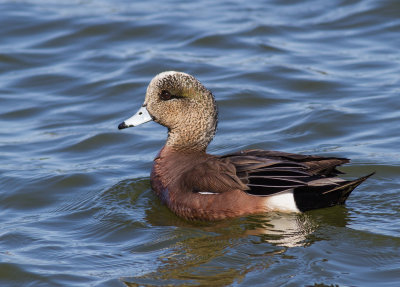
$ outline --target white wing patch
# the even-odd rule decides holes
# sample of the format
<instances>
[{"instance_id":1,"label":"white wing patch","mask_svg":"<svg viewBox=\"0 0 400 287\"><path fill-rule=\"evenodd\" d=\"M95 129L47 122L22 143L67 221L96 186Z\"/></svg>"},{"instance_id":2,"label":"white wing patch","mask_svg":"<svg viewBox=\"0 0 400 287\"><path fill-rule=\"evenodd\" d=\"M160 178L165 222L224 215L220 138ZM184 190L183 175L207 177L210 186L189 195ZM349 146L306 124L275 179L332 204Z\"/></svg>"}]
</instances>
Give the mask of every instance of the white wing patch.
<instances>
[{"instance_id":1,"label":"white wing patch","mask_svg":"<svg viewBox=\"0 0 400 287\"><path fill-rule=\"evenodd\" d=\"M206 195L216 195L219 193L207 192L198 192L199 194Z\"/></svg>"}]
</instances>

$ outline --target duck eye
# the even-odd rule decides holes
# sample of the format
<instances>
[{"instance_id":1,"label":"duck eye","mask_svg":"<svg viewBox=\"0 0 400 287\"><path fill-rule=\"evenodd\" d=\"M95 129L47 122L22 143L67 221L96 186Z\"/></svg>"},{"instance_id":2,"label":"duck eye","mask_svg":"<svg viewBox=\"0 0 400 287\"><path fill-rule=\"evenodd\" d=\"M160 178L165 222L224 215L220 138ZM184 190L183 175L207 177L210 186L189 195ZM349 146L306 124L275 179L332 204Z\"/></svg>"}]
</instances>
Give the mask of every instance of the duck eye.
<instances>
[{"instance_id":1,"label":"duck eye","mask_svg":"<svg viewBox=\"0 0 400 287\"><path fill-rule=\"evenodd\" d=\"M165 101L169 100L173 97L170 92L166 90L162 90L161 94L160 95L161 100Z\"/></svg>"}]
</instances>

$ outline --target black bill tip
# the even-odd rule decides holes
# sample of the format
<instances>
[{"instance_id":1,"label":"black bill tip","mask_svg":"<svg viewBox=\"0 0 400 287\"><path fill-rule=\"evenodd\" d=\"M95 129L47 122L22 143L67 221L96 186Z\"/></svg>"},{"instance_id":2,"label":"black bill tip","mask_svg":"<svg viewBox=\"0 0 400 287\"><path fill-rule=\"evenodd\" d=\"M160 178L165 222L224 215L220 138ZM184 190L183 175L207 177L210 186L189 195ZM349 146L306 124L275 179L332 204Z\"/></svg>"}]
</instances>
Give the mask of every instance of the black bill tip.
<instances>
[{"instance_id":1,"label":"black bill tip","mask_svg":"<svg viewBox=\"0 0 400 287\"><path fill-rule=\"evenodd\" d=\"M119 124L118 127L119 130L124 129L130 127L124 123L126 122L123 122Z\"/></svg>"}]
</instances>

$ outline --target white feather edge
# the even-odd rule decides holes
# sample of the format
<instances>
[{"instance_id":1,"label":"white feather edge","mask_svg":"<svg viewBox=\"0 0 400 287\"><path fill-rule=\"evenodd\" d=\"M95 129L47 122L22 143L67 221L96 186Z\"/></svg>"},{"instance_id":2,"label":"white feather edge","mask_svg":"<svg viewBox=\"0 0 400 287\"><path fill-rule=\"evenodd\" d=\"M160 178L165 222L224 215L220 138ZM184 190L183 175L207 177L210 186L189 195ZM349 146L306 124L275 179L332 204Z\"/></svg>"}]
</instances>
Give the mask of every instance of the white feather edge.
<instances>
[{"instance_id":1,"label":"white feather edge","mask_svg":"<svg viewBox=\"0 0 400 287\"><path fill-rule=\"evenodd\" d=\"M198 192L199 194L206 195L216 195L219 193L207 192Z\"/></svg>"}]
</instances>

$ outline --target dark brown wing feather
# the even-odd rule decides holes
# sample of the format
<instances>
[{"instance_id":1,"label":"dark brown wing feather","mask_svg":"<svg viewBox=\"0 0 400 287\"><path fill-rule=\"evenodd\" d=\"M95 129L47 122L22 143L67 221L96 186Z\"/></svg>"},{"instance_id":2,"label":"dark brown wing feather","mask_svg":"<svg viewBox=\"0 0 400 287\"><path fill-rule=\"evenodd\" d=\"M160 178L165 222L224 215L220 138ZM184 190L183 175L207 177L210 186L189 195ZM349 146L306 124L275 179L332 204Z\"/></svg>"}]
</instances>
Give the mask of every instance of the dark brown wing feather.
<instances>
[{"instance_id":1,"label":"dark brown wing feather","mask_svg":"<svg viewBox=\"0 0 400 287\"><path fill-rule=\"evenodd\" d=\"M338 166L349 162L349 159L344 158L330 157L324 157L312 155L307 155L288 153L276 151L270 151L254 149L252 150L247 150L234 153L226 155L223 157L240 156L252 156L260 158L270 159L274 159L279 161L288 162L292 162L305 165L308 169L308 173L312 174L316 174L330 176L334 176L343 173L335 169Z\"/></svg>"},{"instance_id":2,"label":"dark brown wing feather","mask_svg":"<svg viewBox=\"0 0 400 287\"><path fill-rule=\"evenodd\" d=\"M275 158L268 158L250 155L238 155L235 154L221 157L211 157L204 161L196 165L182 175L182 181L186 189L188 188L195 192L201 192L220 193L237 189L243 190L250 194L263 196L273 194L288 189L306 185L310 177L309 168L305 164L292 161Z\"/></svg>"},{"instance_id":3,"label":"dark brown wing feather","mask_svg":"<svg viewBox=\"0 0 400 287\"><path fill-rule=\"evenodd\" d=\"M190 189L194 192L201 192L220 193L239 189L246 190L250 188L238 177L235 165L228 160L215 157L211 157L206 160L196 165L182 175L182 181L186 189Z\"/></svg>"},{"instance_id":4,"label":"dark brown wing feather","mask_svg":"<svg viewBox=\"0 0 400 287\"><path fill-rule=\"evenodd\" d=\"M349 162L349 160L344 158L324 157L309 155L304 155L280 152L259 150L247 150L226 155L220 158L231 163L235 166L237 175L243 183L250 187L246 192L253 195L266 196L271 195L289 189L294 188L307 187L309 182L317 179L336 176L340 172L336 170L336 166Z\"/></svg>"}]
</instances>

